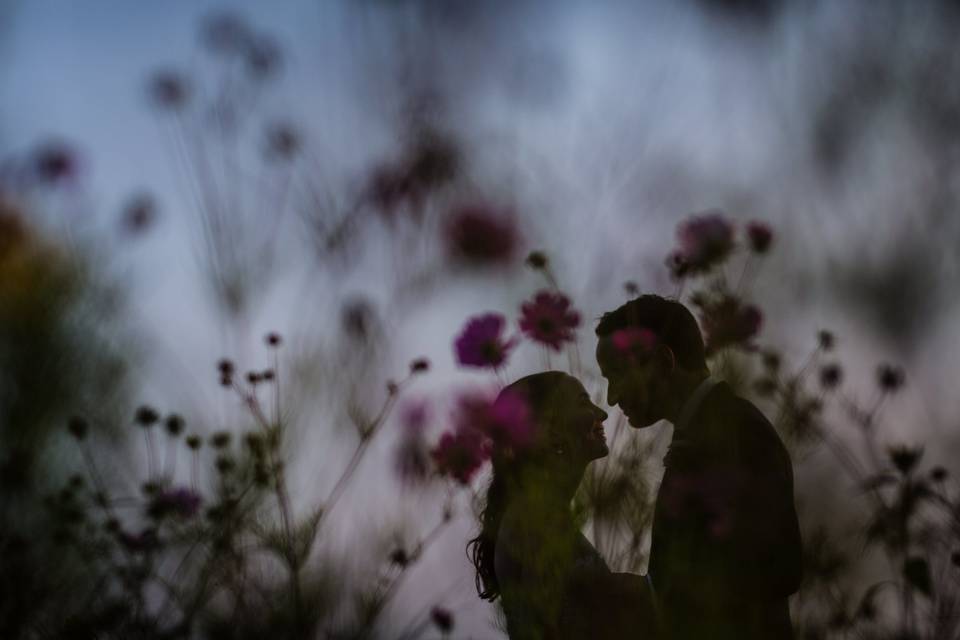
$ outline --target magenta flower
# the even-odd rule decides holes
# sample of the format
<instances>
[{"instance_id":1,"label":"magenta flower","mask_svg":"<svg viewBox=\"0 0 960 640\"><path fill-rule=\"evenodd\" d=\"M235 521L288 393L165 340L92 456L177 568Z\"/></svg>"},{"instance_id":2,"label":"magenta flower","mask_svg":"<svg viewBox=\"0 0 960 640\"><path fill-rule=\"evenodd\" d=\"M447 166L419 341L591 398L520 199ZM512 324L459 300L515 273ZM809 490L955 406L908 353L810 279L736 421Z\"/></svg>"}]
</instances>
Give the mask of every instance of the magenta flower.
<instances>
[{"instance_id":1,"label":"magenta flower","mask_svg":"<svg viewBox=\"0 0 960 640\"><path fill-rule=\"evenodd\" d=\"M578 312L570 308L570 301L564 294L542 291L535 295L532 301L525 302L521 307L520 329L532 339L553 349L559 351L563 342L570 342L574 340L574 330L580 325L580 316Z\"/></svg>"},{"instance_id":2,"label":"magenta flower","mask_svg":"<svg viewBox=\"0 0 960 640\"><path fill-rule=\"evenodd\" d=\"M759 331L762 325L762 313L758 308L752 305L745 304L739 299L733 296L725 296L720 299L704 305L701 318L704 330L707 353L713 353L720 349L731 346L736 346L747 349L752 348L750 342Z\"/></svg>"},{"instance_id":3,"label":"magenta flower","mask_svg":"<svg viewBox=\"0 0 960 640\"><path fill-rule=\"evenodd\" d=\"M532 444L535 436L535 424L529 407L523 396L507 390L495 399L480 393L465 394L459 399L455 422L457 431L468 430L476 431L490 439L495 446L514 449L523 448Z\"/></svg>"},{"instance_id":4,"label":"magenta flower","mask_svg":"<svg viewBox=\"0 0 960 640\"><path fill-rule=\"evenodd\" d=\"M492 313L474 317L470 319L461 333L456 339L454 344L457 360L461 365L479 367L491 367L496 368L502 365L505 361L509 352L516 344L515 337L505 341L502 336L505 325L505 318L499 314Z\"/></svg>"},{"instance_id":5,"label":"magenta flower","mask_svg":"<svg viewBox=\"0 0 960 640\"><path fill-rule=\"evenodd\" d=\"M515 256L520 243L519 235L512 217L508 213L484 206L473 205L459 208L452 213L446 229L446 242L449 255L454 260L476 266L489 266L507 263Z\"/></svg>"},{"instance_id":6,"label":"magenta flower","mask_svg":"<svg viewBox=\"0 0 960 640\"><path fill-rule=\"evenodd\" d=\"M628 327L613 332L611 335L611 341L614 347L620 352L625 354L634 353L637 349L645 351L651 350L656 345L656 336L653 331L645 328L637 327Z\"/></svg>"},{"instance_id":7,"label":"magenta flower","mask_svg":"<svg viewBox=\"0 0 960 640\"><path fill-rule=\"evenodd\" d=\"M764 223L756 221L753 221L747 224L746 229L748 240L752 251L758 254L765 254L769 249L773 240L773 233L769 226Z\"/></svg>"},{"instance_id":8,"label":"magenta flower","mask_svg":"<svg viewBox=\"0 0 960 640\"><path fill-rule=\"evenodd\" d=\"M678 225L677 230L679 249L671 257L671 262L679 265L672 269L675 274L681 270L683 274L709 271L713 266L723 261L732 251L734 244L734 232L732 224L718 211L709 211L692 217Z\"/></svg>"},{"instance_id":9,"label":"magenta flower","mask_svg":"<svg viewBox=\"0 0 960 640\"><path fill-rule=\"evenodd\" d=\"M453 432L444 433L436 446L431 452L431 456L439 473L452 478L464 485L468 485L473 476L490 456L490 441L478 430L471 428L460 428Z\"/></svg>"},{"instance_id":10,"label":"magenta flower","mask_svg":"<svg viewBox=\"0 0 960 640\"><path fill-rule=\"evenodd\" d=\"M120 531L117 535L118 540L121 545L129 551L135 553L145 553L156 549L161 545L155 529L149 528L138 534L134 534L124 531Z\"/></svg>"}]
</instances>

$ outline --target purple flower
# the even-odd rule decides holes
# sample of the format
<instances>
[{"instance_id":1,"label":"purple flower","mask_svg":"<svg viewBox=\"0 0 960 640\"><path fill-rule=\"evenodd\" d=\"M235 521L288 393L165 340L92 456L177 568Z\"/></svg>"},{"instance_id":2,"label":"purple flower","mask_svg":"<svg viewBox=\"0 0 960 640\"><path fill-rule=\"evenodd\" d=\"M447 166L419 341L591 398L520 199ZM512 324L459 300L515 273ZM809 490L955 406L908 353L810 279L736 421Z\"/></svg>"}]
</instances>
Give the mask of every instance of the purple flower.
<instances>
[{"instance_id":1,"label":"purple flower","mask_svg":"<svg viewBox=\"0 0 960 640\"><path fill-rule=\"evenodd\" d=\"M182 487L174 489L166 489L155 496L148 506L147 513L152 519L161 519L167 516L174 516L184 519L193 517L199 510L202 500L198 494L189 488Z\"/></svg>"},{"instance_id":2,"label":"purple flower","mask_svg":"<svg viewBox=\"0 0 960 640\"><path fill-rule=\"evenodd\" d=\"M570 342L574 340L574 330L580 325L580 314L574 310L570 309L570 301L564 294L542 291L535 295L532 301L525 302L521 307L520 329L532 339L553 349L559 351L563 342Z\"/></svg>"},{"instance_id":3,"label":"purple flower","mask_svg":"<svg viewBox=\"0 0 960 640\"><path fill-rule=\"evenodd\" d=\"M512 217L508 213L485 206L477 205L468 205L455 210L452 214L446 230L448 252L453 260L477 266L487 266L503 264L511 261L515 255L520 243L519 235Z\"/></svg>"},{"instance_id":4,"label":"purple flower","mask_svg":"<svg viewBox=\"0 0 960 640\"><path fill-rule=\"evenodd\" d=\"M734 232L732 224L718 211L709 211L692 217L677 226L677 236L680 247L673 257L678 263L683 265L682 273L706 272L716 264L722 262L732 251L734 244Z\"/></svg>"},{"instance_id":5,"label":"purple flower","mask_svg":"<svg viewBox=\"0 0 960 640\"><path fill-rule=\"evenodd\" d=\"M439 474L449 476L464 485L468 485L473 476L490 456L490 441L478 430L471 428L461 428L455 431L444 433L436 446L430 453Z\"/></svg>"},{"instance_id":6,"label":"purple flower","mask_svg":"<svg viewBox=\"0 0 960 640\"><path fill-rule=\"evenodd\" d=\"M750 348L750 341L759 331L762 325L762 313L756 306L745 304L737 297L727 295L722 297L718 300L709 302L703 307L701 319L704 330L707 354L713 353L725 347L734 346Z\"/></svg>"},{"instance_id":7,"label":"purple flower","mask_svg":"<svg viewBox=\"0 0 960 640\"><path fill-rule=\"evenodd\" d=\"M613 332L611 335L611 341L614 347L620 352L624 354L631 354L636 353L636 350L648 351L652 349L656 343L656 336L653 331L640 327L628 327Z\"/></svg>"},{"instance_id":8,"label":"purple flower","mask_svg":"<svg viewBox=\"0 0 960 640\"><path fill-rule=\"evenodd\" d=\"M505 362L509 351L516 345L515 337L505 341L502 336L505 325L505 318L495 312L471 318L455 341L455 349L457 360L461 365L479 367L490 367L497 368Z\"/></svg>"},{"instance_id":9,"label":"purple flower","mask_svg":"<svg viewBox=\"0 0 960 640\"><path fill-rule=\"evenodd\" d=\"M478 432L489 438L496 447L516 449L526 447L533 443L535 435L535 426L530 409L526 401L520 394L506 390L494 399L480 393L465 394L459 399L455 422L457 431L472 430Z\"/></svg>"},{"instance_id":10,"label":"purple flower","mask_svg":"<svg viewBox=\"0 0 960 640\"><path fill-rule=\"evenodd\" d=\"M751 250L758 254L765 254L769 249L773 240L773 233L769 226L764 223L756 221L752 221L747 224L746 231Z\"/></svg>"}]
</instances>

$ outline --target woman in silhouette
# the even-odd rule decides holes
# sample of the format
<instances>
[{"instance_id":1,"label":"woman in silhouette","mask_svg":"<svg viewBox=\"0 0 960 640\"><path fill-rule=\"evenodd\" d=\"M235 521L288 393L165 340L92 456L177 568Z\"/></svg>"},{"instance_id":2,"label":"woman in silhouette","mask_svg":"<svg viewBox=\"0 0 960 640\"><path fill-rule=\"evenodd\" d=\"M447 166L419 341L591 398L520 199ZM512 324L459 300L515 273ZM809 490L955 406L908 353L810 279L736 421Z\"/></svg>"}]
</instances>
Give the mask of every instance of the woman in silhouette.
<instances>
[{"instance_id":1,"label":"woman in silhouette","mask_svg":"<svg viewBox=\"0 0 960 640\"><path fill-rule=\"evenodd\" d=\"M602 425L608 414L594 404L579 381L564 373L550 371L527 376L506 387L500 394L515 394L525 401L535 424L533 443L521 449L495 448L492 455L493 475L481 516L481 532L468 545L476 573L478 595L487 601L501 600L510 640L561 640L569 638L611 639L618 638L651 638L655 636L652 601L646 581L639 575L612 573L596 550L582 534L570 506L588 464L609 454Z\"/></svg>"}]
</instances>

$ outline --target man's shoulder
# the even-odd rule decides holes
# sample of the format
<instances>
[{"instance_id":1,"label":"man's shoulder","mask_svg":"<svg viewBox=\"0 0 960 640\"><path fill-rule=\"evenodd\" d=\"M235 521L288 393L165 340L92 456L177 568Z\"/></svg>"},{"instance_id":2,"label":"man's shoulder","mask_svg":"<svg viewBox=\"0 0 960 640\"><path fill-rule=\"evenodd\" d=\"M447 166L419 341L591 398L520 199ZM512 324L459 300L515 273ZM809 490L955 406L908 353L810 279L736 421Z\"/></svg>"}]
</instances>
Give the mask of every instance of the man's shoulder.
<instances>
[{"instance_id":1,"label":"man's shoulder","mask_svg":"<svg viewBox=\"0 0 960 640\"><path fill-rule=\"evenodd\" d=\"M748 400L736 394L728 384L720 382L704 408L710 414L708 419L715 422L717 430L725 437L733 439L740 444L739 448L751 457L762 455L774 456L782 461L784 457L789 460L786 448L773 425L758 407Z\"/></svg>"}]
</instances>

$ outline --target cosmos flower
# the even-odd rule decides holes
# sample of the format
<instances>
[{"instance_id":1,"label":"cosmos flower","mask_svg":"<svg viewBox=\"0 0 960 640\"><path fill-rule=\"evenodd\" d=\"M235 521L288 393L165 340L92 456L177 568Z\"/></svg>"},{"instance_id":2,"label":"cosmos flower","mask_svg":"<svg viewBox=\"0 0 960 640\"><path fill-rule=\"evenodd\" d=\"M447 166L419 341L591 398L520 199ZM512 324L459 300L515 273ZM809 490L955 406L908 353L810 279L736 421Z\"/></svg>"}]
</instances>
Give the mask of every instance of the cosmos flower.
<instances>
[{"instance_id":1,"label":"cosmos flower","mask_svg":"<svg viewBox=\"0 0 960 640\"><path fill-rule=\"evenodd\" d=\"M469 319L461 334L457 337L454 344L457 361L465 366L497 368L504 363L510 350L516 345L516 338L505 340L502 335L505 327L505 319L501 314L490 313Z\"/></svg>"},{"instance_id":2,"label":"cosmos flower","mask_svg":"<svg viewBox=\"0 0 960 640\"><path fill-rule=\"evenodd\" d=\"M467 205L454 210L446 227L446 241L448 253L453 260L474 266L491 266L500 265L510 262L515 255L520 243L519 233L511 216L506 212L482 205Z\"/></svg>"},{"instance_id":3,"label":"cosmos flower","mask_svg":"<svg viewBox=\"0 0 960 640\"><path fill-rule=\"evenodd\" d=\"M758 254L765 254L769 249L773 240L773 234L771 228L763 222L753 221L747 224L746 229L747 236L751 250Z\"/></svg>"},{"instance_id":4,"label":"cosmos flower","mask_svg":"<svg viewBox=\"0 0 960 640\"><path fill-rule=\"evenodd\" d=\"M570 308L570 300L562 294L548 291L541 291L535 295L532 301L525 302L521 307L520 329L533 340L558 351L564 342L570 342L574 340L574 330L580 325L580 316L578 312Z\"/></svg>"},{"instance_id":5,"label":"cosmos flower","mask_svg":"<svg viewBox=\"0 0 960 640\"><path fill-rule=\"evenodd\" d=\"M490 441L480 431L470 428L462 428L451 432L447 432L442 435L438 443L430 453L438 472L442 475L448 476L464 485L468 485L473 476L490 456Z\"/></svg>"},{"instance_id":6,"label":"cosmos flower","mask_svg":"<svg viewBox=\"0 0 960 640\"><path fill-rule=\"evenodd\" d=\"M682 273L706 272L726 258L734 248L734 228L720 211L709 211L692 217L678 225L677 232L679 247L673 256L678 265L682 265Z\"/></svg>"},{"instance_id":7,"label":"cosmos flower","mask_svg":"<svg viewBox=\"0 0 960 640\"><path fill-rule=\"evenodd\" d=\"M535 426L530 409L526 401L520 394L507 390L495 398L479 393L465 394L459 398L455 420L457 430L474 430L489 438L493 444L499 448L519 449L531 445L535 435Z\"/></svg>"},{"instance_id":8,"label":"cosmos flower","mask_svg":"<svg viewBox=\"0 0 960 640\"><path fill-rule=\"evenodd\" d=\"M736 296L724 295L717 300L711 301L702 307L702 314L701 318L704 331L707 353L710 354L727 347L735 346L743 348L751 348L751 341L758 333L762 325L763 316L758 307L744 303Z\"/></svg>"}]
</instances>

